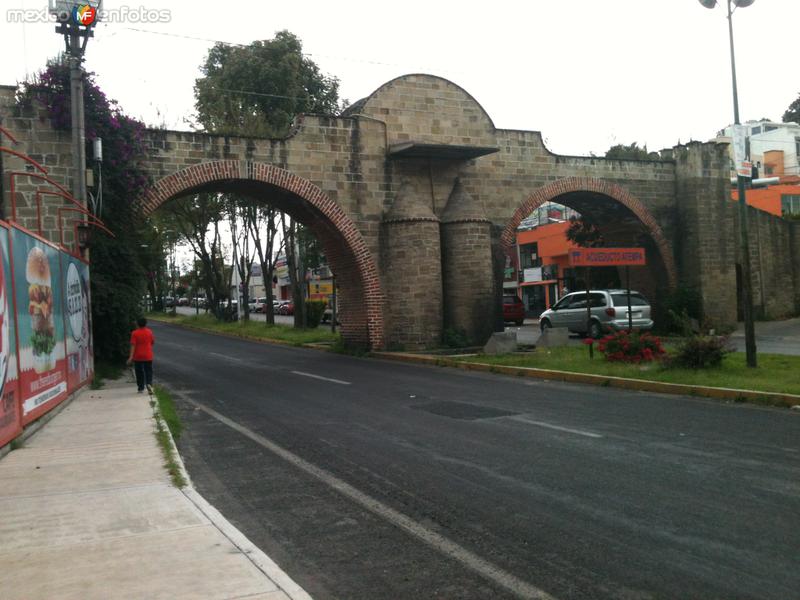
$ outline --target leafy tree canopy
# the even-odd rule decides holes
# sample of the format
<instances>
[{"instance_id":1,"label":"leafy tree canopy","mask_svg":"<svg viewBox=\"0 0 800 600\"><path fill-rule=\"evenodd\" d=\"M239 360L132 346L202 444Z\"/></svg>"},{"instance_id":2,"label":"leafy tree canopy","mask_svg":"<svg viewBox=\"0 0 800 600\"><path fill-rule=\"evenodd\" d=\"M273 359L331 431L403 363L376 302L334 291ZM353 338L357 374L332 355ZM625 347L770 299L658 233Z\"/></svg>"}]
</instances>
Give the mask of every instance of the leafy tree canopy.
<instances>
[{"instance_id":1,"label":"leafy tree canopy","mask_svg":"<svg viewBox=\"0 0 800 600\"><path fill-rule=\"evenodd\" d=\"M619 144L613 146L605 153L605 158L615 159L642 160L657 160L660 158L658 152L648 152L646 145L639 147L636 141L629 145Z\"/></svg>"},{"instance_id":2,"label":"leafy tree canopy","mask_svg":"<svg viewBox=\"0 0 800 600\"><path fill-rule=\"evenodd\" d=\"M792 102L784 114L782 118L783 122L791 122L800 123L800 96Z\"/></svg>"},{"instance_id":3,"label":"leafy tree canopy","mask_svg":"<svg viewBox=\"0 0 800 600\"><path fill-rule=\"evenodd\" d=\"M569 241L581 247L601 247L604 243L604 239L599 229L592 223L588 221L582 216L580 218L572 217L570 218L566 236Z\"/></svg>"},{"instance_id":4,"label":"leafy tree canopy","mask_svg":"<svg viewBox=\"0 0 800 600\"><path fill-rule=\"evenodd\" d=\"M323 75L312 60L303 55L301 40L289 31L279 31L272 40L256 41L247 46L231 46L219 43L211 48L201 70L204 76L196 80L195 89L196 107L200 124L209 132L267 137L280 137L286 135L295 116L300 113L314 113L333 114L339 110L338 95L339 82L337 78Z\"/></svg>"}]
</instances>

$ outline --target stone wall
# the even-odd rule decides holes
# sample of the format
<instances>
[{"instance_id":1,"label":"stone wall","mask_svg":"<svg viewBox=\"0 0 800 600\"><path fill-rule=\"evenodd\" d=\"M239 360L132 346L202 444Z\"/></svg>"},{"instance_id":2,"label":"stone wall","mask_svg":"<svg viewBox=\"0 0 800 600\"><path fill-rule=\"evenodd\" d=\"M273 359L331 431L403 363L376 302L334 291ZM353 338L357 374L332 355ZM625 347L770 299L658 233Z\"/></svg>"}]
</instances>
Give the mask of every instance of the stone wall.
<instances>
[{"instance_id":1,"label":"stone wall","mask_svg":"<svg viewBox=\"0 0 800 600\"><path fill-rule=\"evenodd\" d=\"M7 139L2 139L2 145L29 156L47 170L47 176L69 191L72 187L71 133L53 130L44 109L36 107L20 108L15 103L16 86L0 86L0 123L18 139L18 145ZM11 172L39 173L34 167L21 159L5 153L2 158L4 175L3 187L2 218L12 219L12 204L16 203L18 223L35 232L39 232L40 224L43 237L55 243L60 243L63 231L64 244L70 245L74 242L72 224L68 221L75 216L62 211L61 225L59 225L59 208L72 206L69 202L51 195L41 196L41 221L39 221L35 191L42 188L43 182L32 177L14 176L15 195L11 197ZM52 186L44 186L53 191Z\"/></svg>"},{"instance_id":2,"label":"stone wall","mask_svg":"<svg viewBox=\"0 0 800 600\"><path fill-rule=\"evenodd\" d=\"M142 203L146 213L177 197L199 191L230 191L252 196L272 204L310 226L320 238L342 289L342 314L348 340L370 345L430 346L439 342L444 328L463 329L475 340L486 335L499 307L498 267L505 247L512 243L516 224L539 203L551 200L575 208L601 225L610 242L647 245L652 267L634 274L635 285L659 302L665 291L680 283L700 288L709 321L732 325L736 319L737 208L730 200L726 146L694 143L664 152L660 161L637 161L555 155L546 148L540 132L497 129L484 109L462 87L430 75L407 75L388 82L340 117L308 116L299 118L287 138L271 140L152 129L146 134L150 154L142 160L155 185ZM755 211L751 236L755 300L767 317L797 312L800 285L797 226ZM21 111L13 105L13 88L1 88L0 115L5 125L23 138L20 147L38 159L68 188L71 162L69 133L52 131L41 110ZM37 227L32 208L34 186L20 187L20 217L28 227ZM405 157L394 152L401 144L432 145L458 152ZM57 233L53 204L45 212L43 226L51 240ZM5 168L23 169L22 162L7 158ZM475 148L488 154L470 159ZM8 191L3 204L9 209Z\"/></svg>"}]
</instances>

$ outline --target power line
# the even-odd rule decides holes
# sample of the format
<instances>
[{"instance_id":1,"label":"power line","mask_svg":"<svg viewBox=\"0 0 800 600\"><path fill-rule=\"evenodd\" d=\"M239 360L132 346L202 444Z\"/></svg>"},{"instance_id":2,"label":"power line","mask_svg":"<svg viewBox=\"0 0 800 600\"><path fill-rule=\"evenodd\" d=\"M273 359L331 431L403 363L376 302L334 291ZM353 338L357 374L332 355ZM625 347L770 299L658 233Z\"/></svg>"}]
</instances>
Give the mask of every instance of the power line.
<instances>
[{"instance_id":1,"label":"power line","mask_svg":"<svg viewBox=\"0 0 800 600\"><path fill-rule=\"evenodd\" d=\"M250 44L244 44L209 38L205 38L169 32L164 32L131 27L124 27L123 29L135 32L176 38L224 45L243 48ZM304 53L302 55L308 57L318 57L367 64L400 68L404 68L403 65L359 58L348 57L318 53Z\"/></svg>"}]
</instances>

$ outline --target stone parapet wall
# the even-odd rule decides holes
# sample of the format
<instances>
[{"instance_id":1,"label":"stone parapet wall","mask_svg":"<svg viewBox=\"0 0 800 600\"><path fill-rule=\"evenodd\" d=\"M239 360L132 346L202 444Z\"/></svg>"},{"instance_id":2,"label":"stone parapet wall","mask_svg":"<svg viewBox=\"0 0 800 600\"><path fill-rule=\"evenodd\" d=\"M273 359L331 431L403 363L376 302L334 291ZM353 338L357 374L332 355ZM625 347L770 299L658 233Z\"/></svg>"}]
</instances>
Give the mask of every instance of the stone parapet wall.
<instances>
[{"instance_id":1,"label":"stone parapet wall","mask_svg":"<svg viewBox=\"0 0 800 600\"><path fill-rule=\"evenodd\" d=\"M572 207L599 224L610 243L646 245L652 267L634 272L634 284L657 301L678 284L699 288L710 323L736 323L737 215L730 198L727 146L694 143L663 152L660 160L642 161L556 155L547 149L539 132L496 128L486 111L462 88L442 78L416 74L393 79L339 117L299 116L290 135L282 139L264 139L151 129L145 133L149 154L141 159L154 184L149 195L140 201L146 213L177 197L202 191L227 191L248 195L271 204L308 225L321 240L342 289L343 326L349 340L359 344L419 347L439 344L444 327L462 328L477 341L496 317L500 296L499 271L503 253L513 243L516 225L536 204L552 200ZM756 303L769 318L793 312L800 304L797 226L775 217L754 212L751 240ZM0 114L3 124L21 137L20 147L40 162L69 190L72 159L68 132L53 132L44 112L37 109L20 110L14 103L14 87L0 88ZM22 181L17 197L20 221L28 228L37 229L32 183ZM456 148L456 153L402 156L391 153L396 143ZM57 206L51 199L41 218L46 235L58 242ZM25 170L20 160L6 159L5 169ZM7 211L11 203L6 187L3 207ZM488 155L463 159L477 149Z\"/></svg>"},{"instance_id":2,"label":"stone parapet wall","mask_svg":"<svg viewBox=\"0 0 800 600\"><path fill-rule=\"evenodd\" d=\"M72 153L71 136L69 132L57 131L52 128L45 110L38 107L21 107L16 104L16 87L0 86L0 123L20 141L15 145L11 140L3 139L3 145L28 156L42 166L47 172L47 176L71 192L72 180ZM3 154L4 184L3 188L2 217L8 219L12 218L12 203L17 205L17 223L32 231L38 231L40 226L43 237L55 243L59 243L63 234L65 245L71 245L74 241L70 216L63 216L59 226L59 208L73 206L69 202L55 196L47 195L41 197L41 212L37 211L36 191L45 189L54 190L53 186L43 185L42 181L30 177L14 176L15 195L11 197L11 172L39 173L34 167L21 159L8 154Z\"/></svg>"}]
</instances>

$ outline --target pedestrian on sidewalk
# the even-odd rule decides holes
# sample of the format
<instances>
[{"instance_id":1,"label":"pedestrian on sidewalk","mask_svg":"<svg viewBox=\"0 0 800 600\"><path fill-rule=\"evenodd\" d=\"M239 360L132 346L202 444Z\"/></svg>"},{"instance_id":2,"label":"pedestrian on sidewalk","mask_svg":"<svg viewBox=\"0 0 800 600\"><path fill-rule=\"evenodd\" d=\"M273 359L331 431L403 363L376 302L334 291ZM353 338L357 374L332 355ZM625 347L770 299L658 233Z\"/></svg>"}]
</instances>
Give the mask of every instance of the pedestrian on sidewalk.
<instances>
[{"instance_id":1,"label":"pedestrian on sidewalk","mask_svg":"<svg viewBox=\"0 0 800 600\"><path fill-rule=\"evenodd\" d=\"M147 327L147 321L144 317L140 317L137 321L138 328L133 331L131 337L131 345L130 354L127 363L129 365L134 365L137 386L139 394L143 392L146 386L148 393L152 394L153 390L152 388L153 372L152 368L153 356L153 347L155 340L152 330Z\"/></svg>"}]
</instances>

